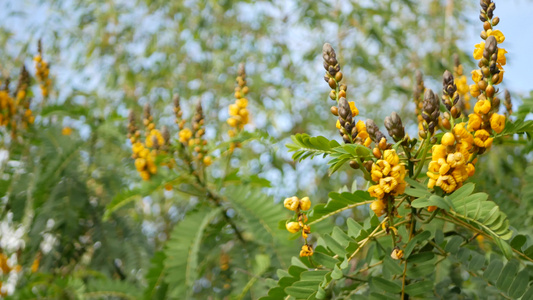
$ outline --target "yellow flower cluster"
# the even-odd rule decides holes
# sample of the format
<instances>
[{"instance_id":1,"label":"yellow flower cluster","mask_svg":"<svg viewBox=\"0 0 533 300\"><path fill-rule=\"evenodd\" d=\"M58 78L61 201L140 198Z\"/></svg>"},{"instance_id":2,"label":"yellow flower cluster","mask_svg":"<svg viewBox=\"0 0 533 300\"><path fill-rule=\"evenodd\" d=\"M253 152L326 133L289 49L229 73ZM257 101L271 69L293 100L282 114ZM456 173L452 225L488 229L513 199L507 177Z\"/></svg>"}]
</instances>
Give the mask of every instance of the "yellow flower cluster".
<instances>
[{"instance_id":1,"label":"yellow flower cluster","mask_svg":"<svg viewBox=\"0 0 533 300\"><path fill-rule=\"evenodd\" d=\"M248 104L248 100L244 97L249 93L249 89L246 85L246 74L243 63L239 67L239 75L236 79L237 84L234 95L236 100L235 103L230 105L228 109L230 117L227 119L227 123L234 129L228 130L228 135L231 137L235 136L239 131L243 129L244 125L249 124L249 112L247 108Z\"/></svg>"},{"instance_id":2,"label":"yellow flower cluster","mask_svg":"<svg viewBox=\"0 0 533 300\"><path fill-rule=\"evenodd\" d=\"M305 213L301 211L308 211L311 207L311 202L308 196L301 199L295 196L284 199L284 207L292 211L294 211L297 219L297 221L286 222L286 229L291 233L298 233L301 229L302 237L306 240L306 244L302 247L302 251L300 253L301 257L307 256L311 256L313 253L312 247L307 244L307 238L311 231L310 226L306 224L308 219Z\"/></svg>"},{"instance_id":3,"label":"yellow flower cluster","mask_svg":"<svg viewBox=\"0 0 533 300\"><path fill-rule=\"evenodd\" d=\"M128 128L129 132L128 136L132 145L132 158L135 159L135 166L140 175L143 180L148 180L157 173L157 166L155 161L158 151L165 152L161 149L167 149L169 142L169 137L168 130L164 127L162 132L155 128L151 114L149 105L144 106L144 115L143 124L145 125L146 133L145 143L143 143L140 137L140 132L135 125L135 118L132 112L130 115ZM172 167L172 163L165 164L170 168Z\"/></svg>"},{"instance_id":4,"label":"yellow flower cluster","mask_svg":"<svg viewBox=\"0 0 533 300\"><path fill-rule=\"evenodd\" d=\"M36 75L40 85L41 93L43 97L48 97L50 89L51 84L51 80L49 77L49 66L47 62L42 58L42 51L41 42L39 39L38 46L38 50L39 54L37 54L34 58L35 63Z\"/></svg>"},{"instance_id":5,"label":"yellow flower cluster","mask_svg":"<svg viewBox=\"0 0 533 300\"><path fill-rule=\"evenodd\" d=\"M469 131L464 128L465 123L460 123L455 125L452 131L445 133L441 140L441 144L434 145L432 149L432 161L429 163L427 175L429 177L428 188L440 187L446 193L451 193L462 186L467 179L474 174L475 170L474 164L468 160L471 156L470 151L473 147L474 137Z\"/></svg>"},{"instance_id":6,"label":"yellow flower cluster","mask_svg":"<svg viewBox=\"0 0 533 300\"><path fill-rule=\"evenodd\" d=\"M150 149L146 148L142 142L138 141L132 144L133 157L135 160L135 166L140 175L143 180L149 180L151 176L157 173L157 167L155 163L155 150L150 151Z\"/></svg>"},{"instance_id":7,"label":"yellow flower cluster","mask_svg":"<svg viewBox=\"0 0 533 300\"><path fill-rule=\"evenodd\" d=\"M492 29L500 22L498 17L492 18L492 12L489 19L485 20L483 25L484 29L481 33L481 37L487 42L482 42L476 45L472 56L477 60L480 60L479 64L480 68L472 71L472 77L474 84L470 86L470 93L479 100L475 105L473 114L470 114L467 127L468 131L473 132L475 145L480 148L478 152L482 153L491 146L493 140L492 136L493 132L500 133L505 129L505 116L497 113L499 109L500 101L496 95L498 91L495 86L502 82L504 72L503 67L506 63L505 55L507 51L497 46L505 40L505 37L501 31ZM488 18L489 14L485 16Z\"/></svg>"},{"instance_id":8,"label":"yellow flower cluster","mask_svg":"<svg viewBox=\"0 0 533 300\"><path fill-rule=\"evenodd\" d=\"M0 125L4 126L8 126L9 125L12 118L16 113L16 108L14 98L10 97L9 93L7 89L3 90L0 90Z\"/></svg>"},{"instance_id":9,"label":"yellow flower cluster","mask_svg":"<svg viewBox=\"0 0 533 300\"><path fill-rule=\"evenodd\" d=\"M33 124L35 119L30 108L30 101L27 97L27 91L29 87L29 75L24 65L21 70L17 86L13 96L10 95L9 88L9 79L5 82L0 90L0 125L11 129L11 134L13 138L16 135L17 127L27 128L29 124Z\"/></svg>"},{"instance_id":10,"label":"yellow flower cluster","mask_svg":"<svg viewBox=\"0 0 533 300\"><path fill-rule=\"evenodd\" d=\"M376 184L369 187L368 191L372 197L378 198L370 206L370 207L378 217L386 213L387 201L388 196L396 196L404 193L406 186L405 178L406 172L405 164L399 162L401 160L394 149L384 150L383 158L378 160L372 165L371 172L372 181L376 182Z\"/></svg>"}]
</instances>

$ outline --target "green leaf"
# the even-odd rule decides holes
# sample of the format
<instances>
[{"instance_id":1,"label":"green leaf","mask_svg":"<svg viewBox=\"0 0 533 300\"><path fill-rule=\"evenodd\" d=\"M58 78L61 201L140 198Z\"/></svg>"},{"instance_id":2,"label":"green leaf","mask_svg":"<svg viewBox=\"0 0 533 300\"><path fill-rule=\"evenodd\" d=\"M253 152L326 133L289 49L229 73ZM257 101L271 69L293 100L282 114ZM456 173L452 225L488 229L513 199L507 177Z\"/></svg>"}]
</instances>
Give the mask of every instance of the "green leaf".
<instances>
[{"instance_id":1,"label":"green leaf","mask_svg":"<svg viewBox=\"0 0 533 300\"><path fill-rule=\"evenodd\" d=\"M511 285L518 271L519 265L519 264L518 260L511 260L506 264L501 273L496 283L496 285L499 289L503 291L507 291Z\"/></svg>"},{"instance_id":2,"label":"green leaf","mask_svg":"<svg viewBox=\"0 0 533 300\"><path fill-rule=\"evenodd\" d=\"M198 276L198 270L199 250L203 235L205 230L214 217L222 211L221 209L211 209L205 206L203 210L191 213L183 220L174 227L169 240L166 245L165 254L167 258L164 263L165 269L165 280L169 286L168 296L179 299L184 297L184 295L189 295L191 288Z\"/></svg>"},{"instance_id":3,"label":"green leaf","mask_svg":"<svg viewBox=\"0 0 533 300\"><path fill-rule=\"evenodd\" d=\"M408 284L405 288L405 292L410 296L420 296L426 294L434 294L432 293L433 287L433 281L424 280L423 281L419 281L414 283Z\"/></svg>"},{"instance_id":4,"label":"green leaf","mask_svg":"<svg viewBox=\"0 0 533 300\"><path fill-rule=\"evenodd\" d=\"M374 290L380 291L384 291L392 293L400 293L401 291L401 286L396 283L386 279L379 277L372 277L371 279L371 283L374 287Z\"/></svg>"},{"instance_id":5,"label":"green leaf","mask_svg":"<svg viewBox=\"0 0 533 300\"><path fill-rule=\"evenodd\" d=\"M486 269L483 274L483 278L488 281L495 283L498 279L500 273L502 269L503 265L502 261L497 259L495 259L491 261Z\"/></svg>"},{"instance_id":6,"label":"green leaf","mask_svg":"<svg viewBox=\"0 0 533 300\"><path fill-rule=\"evenodd\" d=\"M445 247L445 251L453 254L457 253L458 250L463 240L461 237L457 236L453 236L447 243Z\"/></svg>"},{"instance_id":7,"label":"green leaf","mask_svg":"<svg viewBox=\"0 0 533 300\"><path fill-rule=\"evenodd\" d=\"M404 251L404 255L405 259L407 259L417 244L420 242L426 241L431 235L431 232L430 232L426 230L426 231L416 235L411 239L406 246Z\"/></svg>"},{"instance_id":8,"label":"green leaf","mask_svg":"<svg viewBox=\"0 0 533 300\"><path fill-rule=\"evenodd\" d=\"M318 204L314 206L312 210L308 214L308 224L314 224L326 219L327 218L337 214L345 210L353 208L358 206L365 205L371 202L373 198L365 191L359 190L353 193L346 192L340 193L335 193L333 192L329 193L329 198L330 198L326 204Z\"/></svg>"},{"instance_id":9,"label":"green leaf","mask_svg":"<svg viewBox=\"0 0 533 300\"><path fill-rule=\"evenodd\" d=\"M522 271L518 273L514 279L514 280L509 289L508 294L511 298L516 299L520 298L523 295L527 288L529 283L529 273L527 269L523 269Z\"/></svg>"},{"instance_id":10,"label":"green leaf","mask_svg":"<svg viewBox=\"0 0 533 300\"><path fill-rule=\"evenodd\" d=\"M168 286L164 281L164 263L166 256L163 251L158 251L160 252L156 252L151 260L151 266L146 275L146 280L148 284L147 288L145 289L144 296L145 299L164 299L168 288Z\"/></svg>"}]
</instances>

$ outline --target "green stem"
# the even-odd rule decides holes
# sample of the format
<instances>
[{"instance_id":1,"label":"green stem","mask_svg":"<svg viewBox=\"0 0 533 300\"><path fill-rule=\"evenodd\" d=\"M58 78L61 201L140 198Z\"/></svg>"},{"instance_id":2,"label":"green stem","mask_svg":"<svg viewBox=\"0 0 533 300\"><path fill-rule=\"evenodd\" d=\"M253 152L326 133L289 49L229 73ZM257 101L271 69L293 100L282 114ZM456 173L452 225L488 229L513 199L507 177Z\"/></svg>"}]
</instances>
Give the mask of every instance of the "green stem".
<instances>
[{"instance_id":1,"label":"green stem","mask_svg":"<svg viewBox=\"0 0 533 300\"><path fill-rule=\"evenodd\" d=\"M429 138L424 141L424 148L423 148L421 161L419 162L418 163L414 176L410 178L416 179L420 173L424 165L426 159L427 153L428 152L431 145L432 144L428 141L430 140Z\"/></svg>"}]
</instances>

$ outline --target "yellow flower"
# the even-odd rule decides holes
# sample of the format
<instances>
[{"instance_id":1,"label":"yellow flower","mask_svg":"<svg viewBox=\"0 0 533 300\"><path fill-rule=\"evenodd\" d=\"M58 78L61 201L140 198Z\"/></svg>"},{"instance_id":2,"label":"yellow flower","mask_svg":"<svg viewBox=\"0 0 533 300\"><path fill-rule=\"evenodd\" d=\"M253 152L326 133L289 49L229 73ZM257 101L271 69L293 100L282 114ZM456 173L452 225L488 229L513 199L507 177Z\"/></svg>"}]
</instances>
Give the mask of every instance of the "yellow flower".
<instances>
[{"instance_id":1,"label":"yellow flower","mask_svg":"<svg viewBox=\"0 0 533 300\"><path fill-rule=\"evenodd\" d=\"M481 121L482 123L481 117L477 114L470 114L468 123L467 128L470 131L474 131L478 130L481 126Z\"/></svg>"},{"instance_id":2,"label":"yellow flower","mask_svg":"<svg viewBox=\"0 0 533 300\"><path fill-rule=\"evenodd\" d=\"M341 125L339 120L337 120L336 124L336 128L339 129L341 129Z\"/></svg>"},{"instance_id":3,"label":"yellow flower","mask_svg":"<svg viewBox=\"0 0 533 300\"><path fill-rule=\"evenodd\" d=\"M437 161L431 161L428 166L428 171L437 173L438 171L439 173L440 167L440 166Z\"/></svg>"},{"instance_id":4,"label":"yellow flower","mask_svg":"<svg viewBox=\"0 0 533 300\"><path fill-rule=\"evenodd\" d=\"M140 171L140 175L142 179L146 181L150 179L150 173L146 171L142 171L141 173Z\"/></svg>"},{"instance_id":5,"label":"yellow flower","mask_svg":"<svg viewBox=\"0 0 533 300\"><path fill-rule=\"evenodd\" d=\"M135 165L136 169L140 172L143 171L146 165L146 159L142 158L137 158L135 161Z\"/></svg>"},{"instance_id":6,"label":"yellow flower","mask_svg":"<svg viewBox=\"0 0 533 300\"><path fill-rule=\"evenodd\" d=\"M505 37L501 31L499 30L493 30L489 29L488 31L487 29L487 36L494 36L498 44L504 42L505 38Z\"/></svg>"},{"instance_id":7,"label":"yellow flower","mask_svg":"<svg viewBox=\"0 0 533 300\"><path fill-rule=\"evenodd\" d=\"M485 42L481 42L481 43L475 45L475 48L473 54L474 59L479 60L483 57L483 53L485 46Z\"/></svg>"},{"instance_id":8,"label":"yellow flower","mask_svg":"<svg viewBox=\"0 0 533 300\"><path fill-rule=\"evenodd\" d=\"M363 145L366 147L369 147L372 141L370 137L367 137Z\"/></svg>"},{"instance_id":9,"label":"yellow flower","mask_svg":"<svg viewBox=\"0 0 533 300\"><path fill-rule=\"evenodd\" d=\"M286 229L291 233L295 233L299 231L300 230L300 226L298 222L290 222L286 224Z\"/></svg>"},{"instance_id":10,"label":"yellow flower","mask_svg":"<svg viewBox=\"0 0 533 300\"><path fill-rule=\"evenodd\" d=\"M212 163L212 158L210 156L206 156L203 158L203 162L205 166L210 166Z\"/></svg>"},{"instance_id":11,"label":"yellow flower","mask_svg":"<svg viewBox=\"0 0 533 300\"><path fill-rule=\"evenodd\" d=\"M237 116L239 113L240 107L236 104L231 104L229 107L229 114L232 116Z\"/></svg>"},{"instance_id":12,"label":"yellow flower","mask_svg":"<svg viewBox=\"0 0 533 300\"><path fill-rule=\"evenodd\" d=\"M295 196L287 198L284 201L284 207L292 211L296 211L298 209L299 205L299 199Z\"/></svg>"},{"instance_id":13,"label":"yellow flower","mask_svg":"<svg viewBox=\"0 0 533 300\"><path fill-rule=\"evenodd\" d=\"M441 140L442 145L449 146L450 146L454 145L455 142L455 138L453 134L449 132L448 132L444 134Z\"/></svg>"},{"instance_id":14,"label":"yellow flower","mask_svg":"<svg viewBox=\"0 0 533 300\"><path fill-rule=\"evenodd\" d=\"M379 217L385 214L385 203L381 200L376 200L370 204L370 209L373 210L376 215L377 216Z\"/></svg>"},{"instance_id":15,"label":"yellow flower","mask_svg":"<svg viewBox=\"0 0 533 300\"><path fill-rule=\"evenodd\" d=\"M356 106L355 107L355 103L356 102L353 101L349 102L349 104L352 114L353 117L357 116L359 113L359 112Z\"/></svg>"},{"instance_id":16,"label":"yellow flower","mask_svg":"<svg viewBox=\"0 0 533 300\"><path fill-rule=\"evenodd\" d=\"M497 64L498 63L502 66L506 64L506 59L505 54L508 53L504 48L498 48L497 60Z\"/></svg>"},{"instance_id":17,"label":"yellow flower","mask_svg":"<svg viewBox=\"0 0 533 300\"><path fill-rule=\"evenodd\" d=\"M304 211L309 210L311 206L311 202L309 198L310 197L305 197L300 200L300 209Z\"/></svg>"},{"instance_id":18,"label":"yellow flower","mask_svg":"<svg viewBox=\"0 0 533 300\"><path fill-rule=\"evenodd\" d=\"M72 129L69 127L64 127L62 130L62 135L68 136L72 133Z\"/></svg>"},{"instance_id":19,"label":"yellow flower","mask_svg":"<svg viewBox=\"0 0 533 300\"><path fill-rule=\"evenodd\" d=\"M391 177L388 177L380 179L379 184L380 188L386 193L390 193L398 184L397 180L395 178Z\"/></svg>"},{"instance_id":20,"label":"yellow flower","mask_svg":"<svg viewBox=\"0 0 533 300\"><path fill-rule=\"evenodd\" d=\"M39 267L40 259L38 258L36 258L33 262L31 266L31 272L33 273L37 272L37 271Z\"/></svg>"},{"instance_id":21,"label":"yellow flower","mask_svg":"<svg viewBox=\"0 0 533 300\"><path fill-rule=\"evenodd\" d=\"M384 192L383 191L380 187L379 185L374 185L369 187L368 191L370 194L370 196L380 199L384 196Z\"/></svg>"},{"instance_id":22,"label":"yellow flower","mask_svg":"<svg viewBox=\"0 0 533 300\"><path fill-rule=\"evenodd\" d=\"M456 77L454 81L457 87L459 94L464 95L468 93L469 89L469 87L467 83L467 79L466 76L463 75L461 76Z\"/></svg>"},{"instance_id":23,"label":"yellow flower","mask_svg":"<svg viewBox=\"0 0 533 300\"><path fill-rule=\"evenodd\" d=\"M483 129L482 129L475 132L475 136L474 141L477 146L481 148L488 148L492 145L493 139L487 131Z\"/></svg>"},{"instance_id":24,"label":"yellow flower","mask_svg":"<svg viewBox=\"0 0 533 300\"><path fill-rule=\"evenodd\" d=\"M480 79L481 81L483 77L481 71L482 70L476 69L478 70L474 70L471 72L472 76L472 80L476 83L480 81Z\"/></svg>"},{"instance_id":25,"label":"yellow flower","mask_svg":"<svg viewBox=\"0 0 533 300\"><path fill-rule=\"evenodd\" d=\"M393 260L398 260L402 258L404 254L403 250L400 249L396 247L396 249L395 247L391 254L391 258L395 259Z\"/></svg>"},{"instance_id":26,"label":"yellow flower","mask_svg":"<svg viewBox=\"0 0 533 300\"><path fill-rule=\"evenodd\" d=\"M355 136L361 138L361 140L366 141L367 138L369 138L369 135L367 131L362 131L358 132L357 136Z\"/></svg>"},{"instance_id":27,"label":"yellow flower","mask_svg":"<svg viewBox=\"0 0 533 300\"><path fill-rule=\"evenodd\" d=\"M313 254L313 250L311 246L306 244L307 245L303 245L301 250L300 253L300 257L305 257L312 256Z\"/></svg>"},{"instance_id":28,"label":"yellow flower","mask_svg":"<svg viewBox=\"0 0 533 300\"><path fill-rule=\"evenodd\" d=\"M392 168L388 161L384 160L378 160L375 164L378 166L375 168L379 167L379 169L383 175L387 176L390 172Z\"/></svg>"},{"instance_id":29,"label":"yellow flower","mask_svg":"<svg viewBox=\"0 0 533 300\"><path fill-rule=\"evenodd\" d=\"M183 128L179 133L179 140L181 143L185 143L192 137L192 133L190 129L186 128Z\"/></svg>"},{"instance_id":30,"label":"yellow flower","mask_svg":"<svg viewBox=\"0 0 533 300\"><path fill-rule=\"evenodd\" d=\"M469 88L470 94L474 97L478 97L480 94L480 90L478 85L477 84L473 84L469 86Z\"/></svg>"},{"instance_id":31,"label":"yellow flower","mask_svg":"<svg viewBox=\"0 0 533 300\"><path fill-rule=\"evenodd\" d=\"M440 175L445 175L450 169L450 165L446 163L440 166L439 171L438 171Z\"/></svg>"},{"instance_id":32,"label":"yellow flower","mask_svg":"<svg viewBox=\"0 0 533 300\"><path fill-rule=\"evenodd\" d=\"M469 177L473 176L475 172L475 167L472 163L468 163L466 167L467 172Z\"/></svg>"},{"instance_id":33,"label":"yellow flower","mask_svg":"<svg viewBox=\"0 0 533 300\"><path fill-rule=\"evenodd\" d=\"M490 111L491 107L491 104L489 100L479 100L476 104L474 108L474 112L477 114L486 114Z\"/></svg>"},{"instance_id":34,"label":"yellow flower","mask_svg":"<svg viewBox=\"0 0 533 300\"><path fill-rule=\"evenodd\" d=\"M446 147L443 145L434 145L432 148L432 160L434 161L438 161L439 158L444 158L446 155Z\"/></svg>"},{"instance_id":35,"label":"yellow flower","mask_svg":"<svg viewBox=\"0 0 533 300\"><path fill-rule=\"evenodd\" d=\"M384 153L383 157L390 165L394 166L399 164L400 159L395 150L393 149L389 149L391 150L385 150Z\"/></svg>"},{"instance_id":36,"label":"yellow flower","mask_svg":"<svg viewBox=\"0 0 533 300\"><path fill-rule=\"evenodd\" d=\"M406 173L405 165L404 164L400 164L395 166L394 166L391 171L390 176L391 176L396 179L399 183L404 180Z\"/></svg>"},{"instance_id":37,"label":"yellow flower","mask_svg":"<svg viewBox=\"0 0 533 300\"><path fill-rule=\"evenodd\" d=\"M428 206L427 208L428 212L432 212L436 210L438 207L436 206Z\"/></svg>"},{"instance_id":38,"label":"yellow flower","mask_svg":"<svg viewBox=\"0 0 533 300\"><path fill-rule=\"evenodd\" d=\"M444 192L448 193L448 194L453 192L457 186L457 184L453 176L447 175L443 175L445 176L440 176L439 178L436 182L436 186L440 187Z\"/></svg>"},{"instance_id":39,"label":"yellow flower","mask_svg":"<svg viewBox=\"0 0 533 300\"><path fill-rule=\"evenodd\" d=\"M491 117L490 120L491 128L497 133L501 133L503 130L505 126L505 116L503 115L498 114L494 113Z\"/></svg>"},{"instance_id":40,"label":"yellow flower","mask_svg":"<svg viewBox=\"0 0 533 300\"><path fill-rule=\"evenodd\" d=\"M359 120L356 124L356 128L358 132L367 131L366 128L366 127L365 123L361 120Z\"/></svg>"},{"instance_id":41,"label":"yellow flower","mask_svg":"<svg viewBox=\"0 0 533 300\"><path fill-rule=\"evenodd\" d=\"M311 232L310 226L308 225L303 225L302 228L302 237L306 239Z\"/></svg>"},{"instance_id":42,"label":"yellow flower","mask_svg":"<svg viewBox=\"0 0 533 300\"><path fill-rule=\"evenodd\" d=\"M235 104L241 108L246 108L248 104L248 100L245 98L241 98L236 100Z\"/></svg>"},{"instance_id":43,"label":"yellow flower","mask_svg":"<svg viewBox=\"0 0 533 300\"><path fill-rule=\"evenodd\" d=\"M164 145L165 142L163 137L160 131L156 129L152 129L146 139L146 141L145 143L147 147L152 148L154 145L154 136L159 146Z\"/></svg>"}]
</instances>

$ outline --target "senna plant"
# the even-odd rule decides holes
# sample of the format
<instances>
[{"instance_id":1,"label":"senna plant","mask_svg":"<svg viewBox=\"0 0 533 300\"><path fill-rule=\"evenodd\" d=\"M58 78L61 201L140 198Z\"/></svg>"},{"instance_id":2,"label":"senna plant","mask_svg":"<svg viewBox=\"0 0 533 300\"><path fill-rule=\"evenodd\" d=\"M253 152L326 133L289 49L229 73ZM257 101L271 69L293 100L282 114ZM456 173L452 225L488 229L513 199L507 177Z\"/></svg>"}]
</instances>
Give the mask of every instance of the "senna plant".
<instances>
[{"instance_id":1,"label":"senna plant","mask_svg":"<svg viewBox=\"0 0 533 300\"><path fill-rule=\"evenodd\" d=\"M476 164L480 156L490 151L495 141L516 139L516 134L530 132L532 121L510 120L512 109L509 93L505 92L505 115L500 113L501 92L498 86L503 79L507 51L501 46L506 36L496 28L500 21L494 14L495 3L490 0L481 0L482 42L476 45L472 56L478 61L478 68L471 71L473 84L468 87L462 66L456 56L454 71L444 71L441 92L437 93L425 87L421 73L416 74L417 82L414 94L418 124L418 137L409 137L399 115L394 112L383 121L389 137L384 134L374 120L356 120L359 112L344 83L340 64L332 45L325 43L322 53L326 81L331 89L329 97L336 104L331 107L343 144L323 136L313 137L303 133L292 136L293 143L287 146L297 162L316 156L329 157L330 174L347 166L361 171L368 186L363 190L342 190L338 193L332 192L325 204L311 205L312 197L288 197L282 204L294 214L285 223L286 230L294 235L301 235L304 241L298 259L292 259L292 267L278 272L279 280L262 299L414 299L469 297L476 295L462 290L462 285L473 285L478 289L488 289L494 296L513 299L533 299L533 287L529 278L533 254L531 246L525 247L526 237L512 232L506 215L484 192L476 192L476 186L468 180L476 174ZM313 228L321 222L350 210L364 210L368 206L371 213L366 219L347 218L344 225L319 229L316 236ZM488 256L486 243L498 246ZM470 97L477 99L471 112Z\"/></svg>"}]
</instances>

